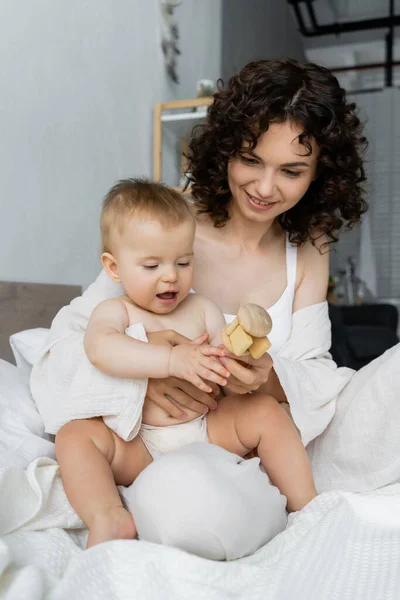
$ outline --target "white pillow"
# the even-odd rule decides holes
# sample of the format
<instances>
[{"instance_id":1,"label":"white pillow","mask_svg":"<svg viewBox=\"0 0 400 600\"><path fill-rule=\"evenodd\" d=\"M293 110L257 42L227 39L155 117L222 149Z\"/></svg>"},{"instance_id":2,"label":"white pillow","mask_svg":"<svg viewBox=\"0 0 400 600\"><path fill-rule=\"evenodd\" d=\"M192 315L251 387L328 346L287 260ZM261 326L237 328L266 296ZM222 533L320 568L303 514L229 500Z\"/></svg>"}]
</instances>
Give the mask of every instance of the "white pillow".
<instances>
[{"instance_id":1,"label":"white pillow","mask_svg":"<svg viewBox=\"0 0 400 600\"><path fill-rule=\"evenodd\" d=\"M0 359L0 469L10 465L19 465L24 468L37 457L46 456L54 457L54 445L44 431L44 426L30 392L28 375L12 364Z\"/></svg>"},{"instance_id":2,"label":"white pillow","mask_svg":"<svg viewBox=\"0 0 400 600\"><path fill-rule=\"evenodd\" d=\"M49 332L49 329L43 328L35 328L26 330L13 334L10 338L10 345L14 355L17 366L26 373L30 373L33 365L37 362L46 343Z\"/></svg>"}]
</instances>

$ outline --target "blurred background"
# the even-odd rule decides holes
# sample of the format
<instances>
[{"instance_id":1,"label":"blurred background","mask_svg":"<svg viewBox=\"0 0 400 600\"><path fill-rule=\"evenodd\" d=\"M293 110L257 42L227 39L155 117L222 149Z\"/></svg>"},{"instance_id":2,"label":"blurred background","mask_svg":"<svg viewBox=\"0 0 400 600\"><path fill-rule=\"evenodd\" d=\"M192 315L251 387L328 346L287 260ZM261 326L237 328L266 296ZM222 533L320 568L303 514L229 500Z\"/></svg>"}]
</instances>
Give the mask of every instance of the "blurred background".
<instances>
[{"instance_id":1,"label":"blurred background","mask_svg":"<svg viewBox=\"0 0 400 600\"><path fill-rule=\"evenodd\" d=\"M171 185L179 185L184 167L182 153L190 128L204 116L205 107L181 105L175 102L209 95L219 76L226 80L251 59L289 57L317 62L333 69L366 122L369 147L367 156L368 194L371 209L362 225L344 236L331 257L331 302L350 304L378 298L396 305L400 296L400 106L399 98L400 62L398 27L400 23L400 1L388 0L138 0L3 0L0 4L0 79L2 93L0 115L0 165L1 241L0 280L86 285L99 273L98 218L102 196L117 179L127 176L152 176L158 159L161 178Z\"/></svg>"}]
</instances>

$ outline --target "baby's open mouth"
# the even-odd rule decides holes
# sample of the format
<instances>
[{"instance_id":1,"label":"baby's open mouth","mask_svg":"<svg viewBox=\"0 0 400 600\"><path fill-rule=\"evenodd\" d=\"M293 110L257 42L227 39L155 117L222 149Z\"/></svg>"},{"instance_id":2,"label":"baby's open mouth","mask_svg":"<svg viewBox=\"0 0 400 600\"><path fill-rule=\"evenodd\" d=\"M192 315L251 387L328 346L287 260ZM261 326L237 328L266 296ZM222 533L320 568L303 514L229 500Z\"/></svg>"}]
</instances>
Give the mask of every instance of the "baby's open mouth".
<instances>
[{"instance_id":1,"label":"baby's open mouth","mask_svg":"<svg viewBox=\"0 0 400 600\"><path fill-rule=\"evenodd\" d=\"M158 294L157 293L157 297L163 300L171 300L176 298L177 294L177 292L164 292L166 293Z\"/></svg>"}]
</instances>

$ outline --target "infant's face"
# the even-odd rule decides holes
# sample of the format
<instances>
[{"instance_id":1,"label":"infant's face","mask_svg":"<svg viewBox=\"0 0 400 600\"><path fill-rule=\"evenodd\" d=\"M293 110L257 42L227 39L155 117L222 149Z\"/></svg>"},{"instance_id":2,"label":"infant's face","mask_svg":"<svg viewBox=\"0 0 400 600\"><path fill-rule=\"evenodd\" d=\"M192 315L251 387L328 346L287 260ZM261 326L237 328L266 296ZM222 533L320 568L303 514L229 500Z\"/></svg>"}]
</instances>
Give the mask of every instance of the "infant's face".
<instances>
[{"instance_id":1,"label":"infant's face","mask_svg":"<svg viewBox=\"0 0 400 600\"><path fill-rule=\"evenodd\" d=\"M195 229L194 223L188 222L166 229L158 221L142 220L135 218L126 226L120 240L120 244L116 254L120 279L126 294L134 303L144 309L157 314L166 314L172 312L190 291L193 274L193 248Z\"/></svg>"}]
</instances>

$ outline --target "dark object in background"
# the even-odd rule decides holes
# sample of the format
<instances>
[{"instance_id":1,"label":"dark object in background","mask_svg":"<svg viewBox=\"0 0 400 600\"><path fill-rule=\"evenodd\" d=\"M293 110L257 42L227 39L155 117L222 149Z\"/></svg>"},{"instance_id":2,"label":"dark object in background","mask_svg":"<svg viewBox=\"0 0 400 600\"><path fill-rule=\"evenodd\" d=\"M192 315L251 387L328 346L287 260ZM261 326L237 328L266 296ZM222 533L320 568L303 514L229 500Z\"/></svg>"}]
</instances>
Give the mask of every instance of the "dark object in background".
<instances>
[{"instance_id":1,"label":"dark object in background","mask_svg":"<svg viewBox=\"0 0 400 600\"><path fill-rule=\"evenodd\" d=\"M389 304L367 304L356 306L345 306L329 305L329 314L332 326L332 346L330 351L334 360L338 366L346 366L357 370L364 366L398 343L399 339L397 334L398 314L396 307Z\"/></svg>"}]
</instances>

